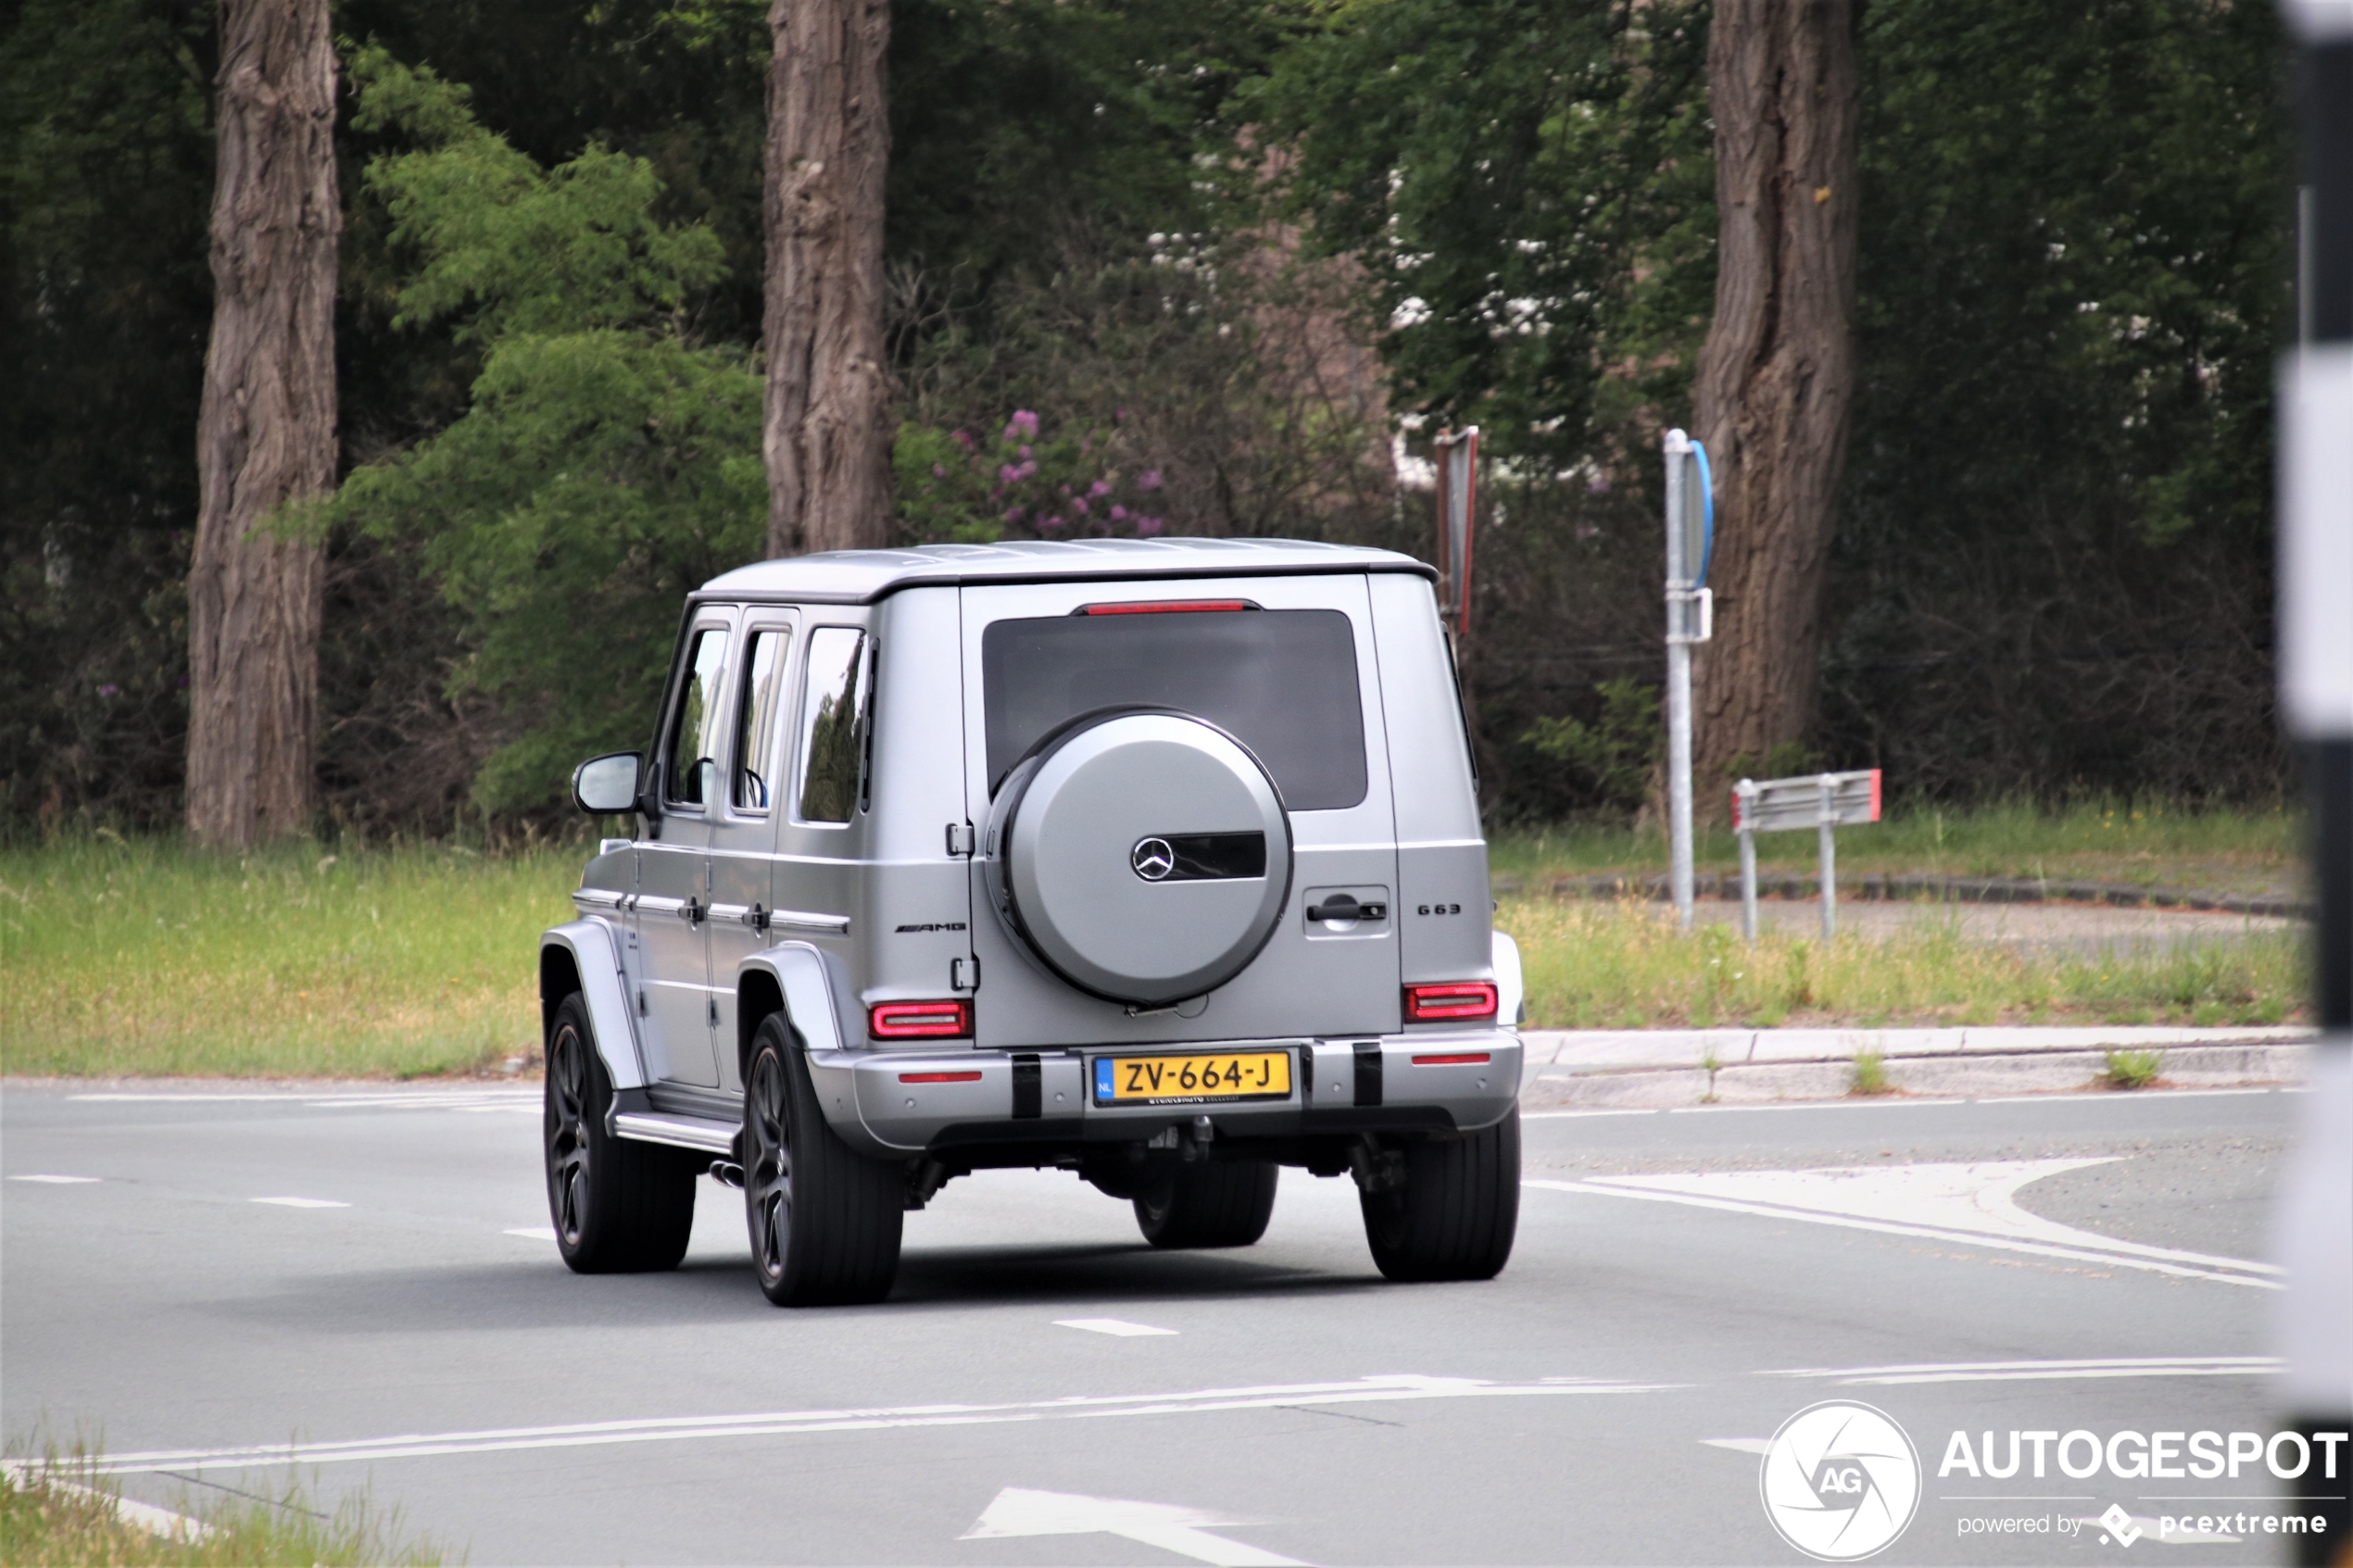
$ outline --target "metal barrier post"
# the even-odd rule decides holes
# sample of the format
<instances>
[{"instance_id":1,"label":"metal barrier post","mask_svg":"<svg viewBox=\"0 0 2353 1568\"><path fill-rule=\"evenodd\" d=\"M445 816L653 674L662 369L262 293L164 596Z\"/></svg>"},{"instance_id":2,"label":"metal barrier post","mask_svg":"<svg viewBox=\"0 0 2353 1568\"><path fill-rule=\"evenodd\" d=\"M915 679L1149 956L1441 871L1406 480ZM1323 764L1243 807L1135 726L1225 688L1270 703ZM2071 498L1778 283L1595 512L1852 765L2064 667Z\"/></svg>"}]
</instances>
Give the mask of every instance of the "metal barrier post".
<instances>
[{"instance_id":1,"label":"metal barrier post","mask_svg":"<svg viewBox=\"0 0 2353 1568\"><path fill-rule=\"evenodd\" d=\"M1688 593L1696 563L1688 561L1683 519L1690 444L1684 432L1676 428L1665 435L1667 538L1667 715L1668 747L1668 826L1670 841L1670 888L1680 929L1688 932L1693 925L1693 882L1691 704L1691 636L1685 623L1689 616Z\"/></svg>"},{"instance_id":2,"label":"metal barrier post","mask_svg":"<svg viewBox=\"0 0 2353 1568\"><path fill-rule=\"evenodd\" d=\"M1819 839L1821 904L1821 935L1826 943L1834 937L1836 915L1834 829L1837 780L1834 774L1823 773L1818 780L1820 797L1818 835Z\"/></svg>"},{"instance_id":3,"label":"metal barrier post","mask_svg":"<svg viewBox=\"0 0 2353 1568\"><path fill-rule=\"evenodd\" d=\"M1739 824L1738 833L1742 885L1742 922L1744 940L1753 945L1757 937L1756 875L1754 828L1757 786L1754 780L1743 778L1735 787Z\"/></svg>"}]
</instances>

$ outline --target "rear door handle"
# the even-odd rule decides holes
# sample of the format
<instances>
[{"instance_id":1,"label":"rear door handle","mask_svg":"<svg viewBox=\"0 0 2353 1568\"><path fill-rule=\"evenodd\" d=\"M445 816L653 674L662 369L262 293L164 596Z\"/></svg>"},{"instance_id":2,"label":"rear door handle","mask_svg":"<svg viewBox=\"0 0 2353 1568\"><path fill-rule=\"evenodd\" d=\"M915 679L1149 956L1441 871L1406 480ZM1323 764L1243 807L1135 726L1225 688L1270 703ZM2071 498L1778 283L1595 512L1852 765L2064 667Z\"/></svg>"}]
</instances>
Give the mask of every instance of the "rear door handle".
<instances>
[{"instance_id":1,"label":"rear door handle","mask_svg":"<svg viewBox=\"0 0 2353 1568\"><path fill-rule=\"evenodd\" d=\"M1322 904L1311 906L1306 912L1308 920L1315 922L1325 922L1347 920L1379 920L1386 917L1386 904L1378 902L1360 903L1351 895L1340 894Z\"/></svg>"}]
</instances>

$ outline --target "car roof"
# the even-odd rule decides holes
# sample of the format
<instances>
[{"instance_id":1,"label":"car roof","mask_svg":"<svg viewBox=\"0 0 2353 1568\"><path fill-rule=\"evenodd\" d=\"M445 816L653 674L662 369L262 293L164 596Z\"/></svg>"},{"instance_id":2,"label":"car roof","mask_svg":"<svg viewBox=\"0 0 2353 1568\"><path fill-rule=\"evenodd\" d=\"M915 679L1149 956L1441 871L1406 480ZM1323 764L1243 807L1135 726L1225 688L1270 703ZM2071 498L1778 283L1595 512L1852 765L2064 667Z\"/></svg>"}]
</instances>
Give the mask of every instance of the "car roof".
<instances>
[{"instance_id":1,"label":"car roof","mask_svg":"<svg viewBox=\"0 0 2353 1568\"><path fill-rule=\"evenodd\" d=\"M1113 538L1064 541L1017 541L988 545L935 544L908 549L835 551L753 563L713 578L692 596L697 599L775 599L865 604L907 587L1101 579L1118 580L1200 576L1286 575L1381 571L1413 572L1434 578L1434 569L1410 557L1389 550L1284 539L1177 537L1160 539Z\"/></svg>"}]
</instances>

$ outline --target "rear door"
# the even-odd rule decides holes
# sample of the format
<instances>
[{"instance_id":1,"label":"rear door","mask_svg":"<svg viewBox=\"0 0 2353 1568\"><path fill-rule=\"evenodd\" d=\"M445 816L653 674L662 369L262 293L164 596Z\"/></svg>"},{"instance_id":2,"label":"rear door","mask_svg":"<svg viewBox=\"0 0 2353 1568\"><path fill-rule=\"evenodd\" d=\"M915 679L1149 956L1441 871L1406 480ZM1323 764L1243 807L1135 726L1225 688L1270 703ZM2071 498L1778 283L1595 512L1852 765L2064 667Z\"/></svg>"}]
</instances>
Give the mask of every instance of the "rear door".
<instances>
[{"instance_id":1,"label":"rear door","mask_svg":"<svg viewBox=\"0 0 2353 1568\"><path fill-rule=\"evenodd\" d=\"M773 876L779 819L794 752L790 741L791 671L798 612L784 607L754 606L745 609L736 633L740 646L732 663L725 787L711 809L708 877L711 903L708 935L715 1054L720 1088L739 1093L737 979L742 960L772 945Z\"/></svg>"},{"instance_id":2,"label":"rear door","mask_svg":"<svg viewBox=\"0 0 2353 1568\"><path fill-rule=\"evenodd\" d=\"M1100 709L1130 706L1174 709L1214 722L1254 752L1283 795L1295 843L1287 912L1258 959L1201 1005L1136 1019L1055 979L1025 953L975 880L974 936L985 981L978 1018L982 1044L1089 1044L1110 1039L1233 1039L1395 1031L1401 1025L1394 814L1369 595L1362 575L974 586L963 589L969 800L983 819L1005 774L1035 740L1065 720Z\"/></svg>"}]
</instances>

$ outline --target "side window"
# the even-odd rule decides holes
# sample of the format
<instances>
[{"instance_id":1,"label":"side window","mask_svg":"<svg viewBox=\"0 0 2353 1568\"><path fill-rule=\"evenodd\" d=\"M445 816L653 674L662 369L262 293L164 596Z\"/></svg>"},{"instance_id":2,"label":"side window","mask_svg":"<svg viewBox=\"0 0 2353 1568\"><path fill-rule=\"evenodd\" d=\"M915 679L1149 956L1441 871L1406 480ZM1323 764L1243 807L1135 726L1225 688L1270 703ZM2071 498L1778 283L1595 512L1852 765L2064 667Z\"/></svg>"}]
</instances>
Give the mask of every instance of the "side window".
<instances>
[{"instance_id":1,"label":"side window","mask_svg":"<svg viewBox=\"0 0 2353 1568\"><path fill-rule=\"evenodd\" d=\"M664 760L664 797L672 804L700 807L712 798L717 782L718 717L723 706L720 683L728 644L728 632L722 627L695 631L687 658L687 672Z\"/></svg>"},{"instance_id":2,"label":"side window","mask_svg":"<svg viewBox=\"0 0 2353 1568\"><path fill-rule=\"evenodd\" d=\"M851 628L816 628L809 636L801 720L799 818L809 822L847 823L856 808L870 695L862 688L863 633Z\"/></svg>"},{"instance_id":3,"label":"side window","mask_svg":"<svg viewBox=\"0 0 2353 1568\"><path fill-rule=\"evenodd\" d=\"M732 804L738 810L765 811L773 805L771 773L777 765L779 718L784 695L782 674L790 633L785 628L764 628L751 633L737 708Z\"/></svg>"}]
</instances>

